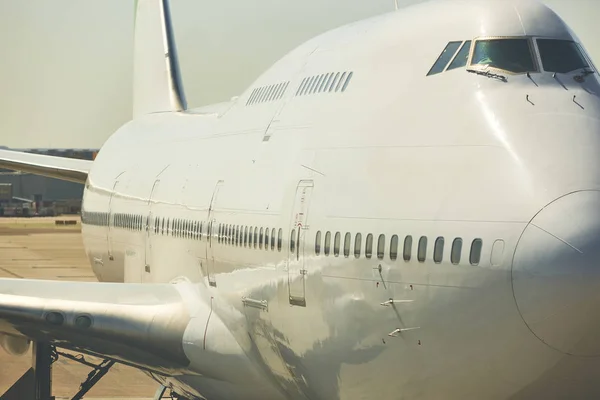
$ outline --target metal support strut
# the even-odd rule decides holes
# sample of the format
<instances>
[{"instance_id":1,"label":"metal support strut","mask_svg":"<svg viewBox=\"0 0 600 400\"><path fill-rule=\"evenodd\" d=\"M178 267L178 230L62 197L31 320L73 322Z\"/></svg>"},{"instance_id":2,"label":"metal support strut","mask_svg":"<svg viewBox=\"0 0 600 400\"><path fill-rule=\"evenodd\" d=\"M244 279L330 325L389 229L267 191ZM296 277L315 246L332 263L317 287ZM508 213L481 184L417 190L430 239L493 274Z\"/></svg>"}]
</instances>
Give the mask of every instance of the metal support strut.
<instances>
[{"instance_id":1,"label":"metal support strut","mask_svg":"<svg viewBox=\"0 0 600 400\"><path fill-rule=\"evenodd\" d=\"M79 390L71 400L80 400L97 383L104 377L116 361L104 359L100 364L95 364L87 361L82 354L75 356L71 354L56 351L55 346L45 342L34 342L32 350L32 367L0 397L0 400L52 400L56 399L52 395L52 364L58 360L60 355L71 360L85 365L94 369L88 375L85 381L81 383Z\"/></svg>"}]
</instances>

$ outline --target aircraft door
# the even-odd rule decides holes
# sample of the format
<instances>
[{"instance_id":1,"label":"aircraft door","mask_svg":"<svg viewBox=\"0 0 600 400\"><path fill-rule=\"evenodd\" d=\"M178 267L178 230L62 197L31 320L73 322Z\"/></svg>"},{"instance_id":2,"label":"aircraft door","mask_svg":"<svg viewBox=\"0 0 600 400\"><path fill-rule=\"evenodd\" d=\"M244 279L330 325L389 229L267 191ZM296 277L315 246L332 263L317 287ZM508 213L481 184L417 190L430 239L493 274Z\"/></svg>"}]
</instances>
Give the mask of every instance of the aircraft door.
<instances>
[{"instance_id":1,"label":"aircraft door","mask_svg":"<svg viewBox=\"0 0 600 400\"><path fill-rule=\"evenodd\" d=\"M107 235L107 239L108 257L110 261L114 261L113 248L113 240L112 236L114 235L114 220L113 216L112 207L113 198L115 194L118 185L120 181L116 180L113 186L112 193L111 191L108 206L108 218Z\"/></svg>"},{"instance_id":2,"label":"aircraft door","mask_svg":"<svg viewBox=\"0 0 600 400\"><path fill-rule=\"evenodd\" d=\"M160 179L156 179L154 183L147 203L148 209L148 214L146 219L145 232L146 230L145 240L144 263L144 269L145 273L150 273L152 266L152 243L156 228L155 215L153 211L153 198L157 190L160 185Z\"/></svg>"},{"instance_id":3,"label":"aircraft door","mask_svg":"<svg viewBox=\"0 0 600 400\"><path fill-rule=\"evenodd\" d=\"M214 253L217 241L218 227L215 216L214 210L216 206L219 192L224 182L223 180L219 180L216 185L212 196L208 212L207 221L207 234L206 257L206 261L207 265L206 272L208 280L210 286L216 287L215 272L215 262Z\"/></svg>"},{"instance_id":4,"label":"aircraft door","mask_svg":"<svg viewBox=\"0 0 600 400\"><path fill-rule=\"evenodd\" d=\"M292 218L289 247L288 266L288 275L289 303L292 305L306 307L306 302L305 296L306 274L307 274L305 256L305 236L309 229L308 220L308 213L314 184L312 180L301 180L298 184L296 189L292 211Z\"/></svg>"}]
</instances>

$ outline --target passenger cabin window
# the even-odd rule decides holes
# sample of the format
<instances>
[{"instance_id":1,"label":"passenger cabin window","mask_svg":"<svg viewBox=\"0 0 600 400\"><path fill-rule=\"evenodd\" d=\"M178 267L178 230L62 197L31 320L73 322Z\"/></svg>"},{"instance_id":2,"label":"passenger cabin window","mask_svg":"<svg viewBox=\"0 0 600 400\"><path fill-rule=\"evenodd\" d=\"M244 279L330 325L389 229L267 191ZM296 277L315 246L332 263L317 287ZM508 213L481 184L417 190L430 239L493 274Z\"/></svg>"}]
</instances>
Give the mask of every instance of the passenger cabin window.
<instances>
[{"instance_id":1,"label":"passenger cabin window","mask_svg":"<svg viewBox=\"0 0 600 400\"><path fill-rule=\"evenodd\" d=\"M450 64L447 69L447 71L463 67L465 67L467 63L471 47L471 41L466 41L463 45L460 50Z\"/></svg>"},{"instance_id":2,"label":"passenger cabin window","mask_svg":"<svg viewBox=\"0 0 600 400\"><path fill-rule=\"evenodd\" d=\"M369 259L372 257L373 245L373 236L372 234L368 234L366 238L366 242L365 253L366 258Z\"/></svg>"},{"instance_id":3,"label":"passenger cabin window","mask_svg":"<svg viewBox=\"0 0 600 400\"><path fill-rule=\"evenodd\" d=\"M412 250L412 236L409 235L405 237L403 248L403 257L404 261L409 261L411 260Z\"/></svg>"},{"instance_id":4,"label":"passenger cabin window","mask_svg":"<svg viewBox=\"0 0 600 400\"><path fill-rule=\"evenodd\" d=\"M516 38L514 39L484 39L476 41L470 65L470 67L489 67L513 73L520 73L533 72L537 71L532 52L529 39L525 38Z\"/></svg>"},{"instance_id":5,"label":"passenger cabin window","mask_svg":"<svg viewBox=\"0 0 600 400\"><path fill-rule=\"evenodd\" d=\"M448 43L434 64L430 70L427 74L427 76L437 74L442 72L453 57L460 46L462 42L460 41L453 41Z\"/></svg>"},{"instance_id":6,"label":"passenger cabin window","mask_svg":"<svg viewBox=\"0 0 600 400\"><path fill-rule=\"evenodd\" d=\"M275 247L275 236L276 232L274 227L271 232L271 250L274 251Z\"/></svg>"},{"instance_id":7,"label":"passenger cabin window","mask_svg":"<svg viewBox=\"0 0 600 400\"><path fill-rule=\"evenodd\" d=\"M340 232L336 232L334 239L334 256L337 257L339 256L340 252L341 236Z\"/></svg>"},{"instance_id":8,"label":"passenger cabin window","mask_svg":"<svg viewBox=\"0 0 600 400\"><path fill-rule=\"evenodd\" d=\"M380 261L381 260L384 258L385 248L385 235L381 234L380 236L379 234L377 249L377 257Z\"/></svg>"},{"instance_id":9,"label":"passenger cabin window","mask_svg":"<svg viewBox=\"0 0 600 400\"><path fill-rule=\"evenodd\" d=\"M427 242L427 238L426 236L422 236L419 240L418 247L417 258L419 262L424 262L426 258Z\"/></svg>"},{"instance_id":10,"label":"passenger cabin window","mask_svg":"<svg viewBox=\"0 0 600 400\"><path fill-rule=\"evenodd\" d=\"M399 243L397 235L393 235L391 239L390 246L390 260L392 260L392 261L397 259L398 251L398 243Z\"/></svg>"},{"instance_id":11,"label":"passenger cabin window","mask_svg":"<svg viewBox=\"0 0 600 400\"><path fill-rule=\"evenodd\" d=\"M355 258L360 258L361 254L362 235L359 233L357 233L355 237L354 250L354 254Z\"/></svg>"},{"instance_id":12,"label":"passenger cabin window","mask_svg":"<svg viewBox=\"0 0 600 400\"><path fill-rule=\"evenodd\" d=\"M269 228L265 228L264 245L264 249L267 250L269 249Z\"/></svg>"},{"instance_id":13,"label":"passenger cabin window","mask_svg":"<svg viewBox=\"0 0 600 400\"><path fill-rule=\"evenodd\" d=\"M281 251L282 247L283 231L281 228L278 231L277 247L278 251Z\"/></svg>"},{"instance_id":14,"label":"passenger cabin window","mask_svg":"<svg viewBox=\"0 0 600 400\"><path fill-rule=\"evenodd\" d=\"M435 263L441 263L443 259L444 243L444 238L439 236L436 240L434 247L434 253L433 257Z\"/></svg>"},{"instance_id":15,"label":"passenger cabin window","mask_svg":"<svg viewBox=\"0 0 600 400\"><path fill-rule=\"evenodd\" d=\"M351 239L351 234L347 232L345 235L344 242L344 257L348 258L350 253Z\"/></svg>"},{"instance_id":16,"label":"passenger cabin window","mask_svg":"<svg viewBox=\"0 0 600 400\"><path fill-rule=\"evenodd\" d=\"M321 231L319 231L316 233L315 242L315 253L316 255L320 255L321 249Z\"/></svg>"},{"instance_id":17,"label":"passenger cabin window","mask_svg":"<svg viewBox=\"0 0 600 400\"><path fill-rule=\"evenodd\" d=\"M579 70L590 69L591 67L582 52L578 44L572 41L548 39L536 39L542 63L543 69L548 72L567 73Z\"/></svg>"},{"instance_id":18,"label":"passenger cabin window","mask_svg":"<svg viewBox=\"0 0 600 400\"><path fill-rule=\"evenodd\" d=\"M462 238L455 238L452 245L451 254L451 260L452 264L456 265L460 263L462 248Z\"/></svg>"},{"instance_id":19,"label":"passenger cabin window","mask_svg":"<svg viewBox=\"0 0 600 400\"><path fill-rule=\"evenodd\" d=\"M474 239L471 246L470 257L470 264L475 266L479 265L481 257L482 245L482 240L480 239Z\"/></svg>"},{"instance_id":20,"label":"passenger cabin window","mask_svg":"<svg viewBox=\"0 0 600 400\"><path fill-rule=\"evenodd\" d=\"M324 255L327 256L330 254L331 235L332 234L328 231L325 235L324 251Z\"/></svg>"},{"instance_id":21,"label":"passenger cabin window","mask_svg":"<svg viewBox=\"0 0 600 400\"><path fill-rule=\"evenodd\" d=\"M290 251L291 253L295 253L296 247L296 232L294 228L291 232L290 237Z\"/></svg>"},{"instance_id":22,"label":"passenger cabin window","mask_svg":"<svg viewBox=\"0 0 600 400\"><path fill-rule=\"evenodd\" d=\"M348 86L353 75L353 72L350 72L347 77L341 89L342 92L344 92Z\"/></svg>"},{"instance_id":23,"label":"passenger cabin window","mask_svg":"<svg viewBox=\"0 0 600 400\"><path fill-rule=\"evenodd\" d=\"M264 232L262 226L260 229L259 236L259 248L262 249L263 245L264 236Z\"/></svg>"}]
</instances>

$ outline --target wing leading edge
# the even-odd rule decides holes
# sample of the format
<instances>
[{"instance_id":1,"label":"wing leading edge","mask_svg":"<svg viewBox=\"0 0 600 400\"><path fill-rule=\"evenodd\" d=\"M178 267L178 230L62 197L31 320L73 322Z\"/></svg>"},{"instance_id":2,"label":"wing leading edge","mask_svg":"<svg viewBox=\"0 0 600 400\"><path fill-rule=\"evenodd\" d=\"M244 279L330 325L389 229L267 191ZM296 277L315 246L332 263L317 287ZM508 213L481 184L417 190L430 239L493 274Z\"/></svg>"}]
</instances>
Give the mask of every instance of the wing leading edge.
<instances>
[{"instance_id":1,"label":"wing leading edge","mask_svg":"<svg viewBox=\"0 0 600 400\"><path fill-rule=\"evenodd\" d=\"M0 150L0 168L26 172L35 174L84 184L93 163L93 161L75 159L26 153L6 150Z\"/></svg>"},{"instance_id":2,"label":"wing leading edge","mask_svg":"<svg viewBox=\"0 0 600 400\"><path fill-rule=\"evenodd\" d=\"M219 318L211 314L212 301L203 297L199 287L187 281L170 284L90 283L12 279L0 279L0 336L5 335L52 343L59 347L112 359L133 366L167 375L183 373L193 367L195 371L211 376L218 372L215 363L224 344L229 349L237 349L228 352L230 356L235 353L245 358L236 342L226 339L232 336ZM210 364L192 366L188 354L190 350L194 356L208 357ZM238 357L234 357L238 365L243 364Z\"/></svg>"}]
</instances>

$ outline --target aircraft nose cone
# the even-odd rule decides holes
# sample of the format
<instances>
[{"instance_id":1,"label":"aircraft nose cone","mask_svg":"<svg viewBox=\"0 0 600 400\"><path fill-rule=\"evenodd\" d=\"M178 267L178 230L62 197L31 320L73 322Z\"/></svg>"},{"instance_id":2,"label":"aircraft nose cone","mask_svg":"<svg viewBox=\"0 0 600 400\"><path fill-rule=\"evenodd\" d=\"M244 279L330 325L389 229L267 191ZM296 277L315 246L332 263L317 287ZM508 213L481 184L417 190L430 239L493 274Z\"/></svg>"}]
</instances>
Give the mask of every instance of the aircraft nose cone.
<instances>
[{"instance_id":1,"label":"aircraft nose cone","mask_svg":"<svg viewBox=\"0 0 600 400\"><path fill-rule=\"evenodd\" d=\"M526 227L517 245L512 264L512 287L517 307L524 321L533 334L549 346L568 355L589 357L600 356L600 191L581 191L561 197L540 211Z\"/></svg>"}]
</instances>

